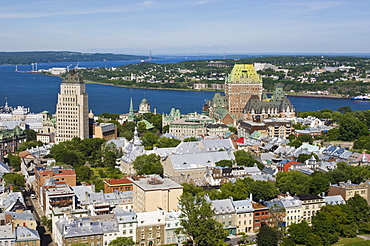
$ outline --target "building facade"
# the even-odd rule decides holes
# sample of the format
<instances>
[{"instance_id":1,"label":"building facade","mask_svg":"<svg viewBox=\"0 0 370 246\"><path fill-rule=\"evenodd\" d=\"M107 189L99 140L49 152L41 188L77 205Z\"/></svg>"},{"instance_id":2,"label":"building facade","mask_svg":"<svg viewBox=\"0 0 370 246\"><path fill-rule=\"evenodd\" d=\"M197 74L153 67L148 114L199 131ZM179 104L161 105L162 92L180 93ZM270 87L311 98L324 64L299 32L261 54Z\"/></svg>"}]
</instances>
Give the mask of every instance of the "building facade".
<instances>
[{"instance_id":1,"label":"building facade","mask_svg":"<svg viewBox=\"0 0 370 246\"><path fill-rule=\"evenodd\" d=\"M81 140L89 137L88 103L88 95L86 92L85 85L81 77L72 70L66 77L62 82L60 86L60 92L58 95L58 100L56 108L57 124L57 128L56 141L57 143L66 141L71 140L75 137L79 137Z\"/></svg>"},{"instance_id":2,"label":"building facade","mask_svg":"<svg viewBox=\"0 0 370 246\"><path fill-rule=\"evenodd\" d=\"M261 98L262 92L262 79L257 73L253 65L251 64L235 64L230 74L226 77L225 84L225 91L226 99L228 103L228 111L232 114L238 119L243 117L243 110L248 101L252 95L256 95L257 97Z\"/></svg>"}]
</instances>

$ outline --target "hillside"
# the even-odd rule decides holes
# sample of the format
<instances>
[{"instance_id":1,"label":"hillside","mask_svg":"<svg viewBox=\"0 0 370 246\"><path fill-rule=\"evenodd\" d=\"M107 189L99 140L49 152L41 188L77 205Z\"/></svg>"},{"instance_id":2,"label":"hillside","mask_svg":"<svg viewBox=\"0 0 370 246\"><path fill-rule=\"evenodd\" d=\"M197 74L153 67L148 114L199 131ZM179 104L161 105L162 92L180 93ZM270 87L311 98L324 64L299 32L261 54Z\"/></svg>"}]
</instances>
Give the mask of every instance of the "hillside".
<instances>
[{"instance_id":1,"label":"hillside","mask_svg":"<svg viewBox=\"0 0 370 246\"><path fill-rule=\"evenodd\" d=\"M102 53L86 53L63 51L58 52L50 51L36 51L34 52L0 52L0 64L23 64L38 63L61 62L72 62L95 61L106 61L129 60L136 60L147 59L148 57L144 56L126 55L122 54Z\"/></svg>"}]
</instances>

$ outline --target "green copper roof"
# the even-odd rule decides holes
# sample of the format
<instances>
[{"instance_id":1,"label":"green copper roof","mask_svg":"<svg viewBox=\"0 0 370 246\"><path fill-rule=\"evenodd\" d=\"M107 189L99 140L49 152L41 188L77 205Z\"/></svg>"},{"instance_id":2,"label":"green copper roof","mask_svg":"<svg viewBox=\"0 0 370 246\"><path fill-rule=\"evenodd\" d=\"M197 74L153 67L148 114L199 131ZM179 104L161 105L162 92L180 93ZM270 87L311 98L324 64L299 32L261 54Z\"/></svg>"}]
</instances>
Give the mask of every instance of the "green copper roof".
<instances>
[{"instance_id":1,"label":"green copper roof","mask_svg":"<svg viewBox=\"0 0 370 246\"><path fill-rule=\"evenodd\" d=\"M230 74L226 77L226 82L262 82L261 78L257 73L253 65L251 64L235 64Z\"/></svg>"}]
</instances>

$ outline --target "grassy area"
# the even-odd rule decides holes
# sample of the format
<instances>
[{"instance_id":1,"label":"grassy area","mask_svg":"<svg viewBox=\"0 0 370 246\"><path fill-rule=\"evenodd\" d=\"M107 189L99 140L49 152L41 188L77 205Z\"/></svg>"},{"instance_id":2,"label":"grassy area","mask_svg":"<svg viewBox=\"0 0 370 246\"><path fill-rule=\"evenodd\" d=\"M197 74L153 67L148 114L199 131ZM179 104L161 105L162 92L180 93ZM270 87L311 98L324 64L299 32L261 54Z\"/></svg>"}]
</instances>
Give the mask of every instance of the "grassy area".
<instances>
[{"instance_id":1,"label":"grassy area","mask_svg":"<svg viewBox=\"0 0 370 246\"><path fill-rule=\"evenodd\" d=\"M365 240L364 239L356 237L352 238L343 238L341 239L336 243L331 246L341 246L351 243L361 242ZM370 241L369 242L370 244Z\"/></svg>"}]
</instances>

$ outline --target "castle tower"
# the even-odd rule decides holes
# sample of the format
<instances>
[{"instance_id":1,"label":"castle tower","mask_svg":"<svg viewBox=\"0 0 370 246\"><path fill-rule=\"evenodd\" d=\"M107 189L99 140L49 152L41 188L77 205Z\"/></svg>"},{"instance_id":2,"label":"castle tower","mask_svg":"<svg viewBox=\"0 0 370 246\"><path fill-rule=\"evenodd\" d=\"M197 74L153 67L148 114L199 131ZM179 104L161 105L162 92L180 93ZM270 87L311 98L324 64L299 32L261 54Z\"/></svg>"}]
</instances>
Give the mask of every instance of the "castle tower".
<instances>
[{"instance_id":1,"label":"castle tower","mask_svg":"<svg viewBox=\"0 0 370 246\"><path fill-rule=\"evenodd\" d=\"M72 70L70 72L62 82L60 86L60 93L58 93L58 101L56 106L57 126L56 141L57 143L66 141L71 140L75 137L79 137L81 140L89 137L88 105L88 95L85 89L85 85L81 77Z\"/></svg>"},{"instance_id":2,"label":"castle tower","mask_svg":"<svg viewBox=\"0 0 370 246\"><path fill-rule=\"evenodd\" d=\"M226 77L225 84L225 93L228 104L228 111L232 114L238 118L243 118L243 109L252 95L256 95L261 99L262 91L262 82L261 78L257 73L253 65L251 64L235 64L230 74Z\"/></svg>"}]
</instances>

